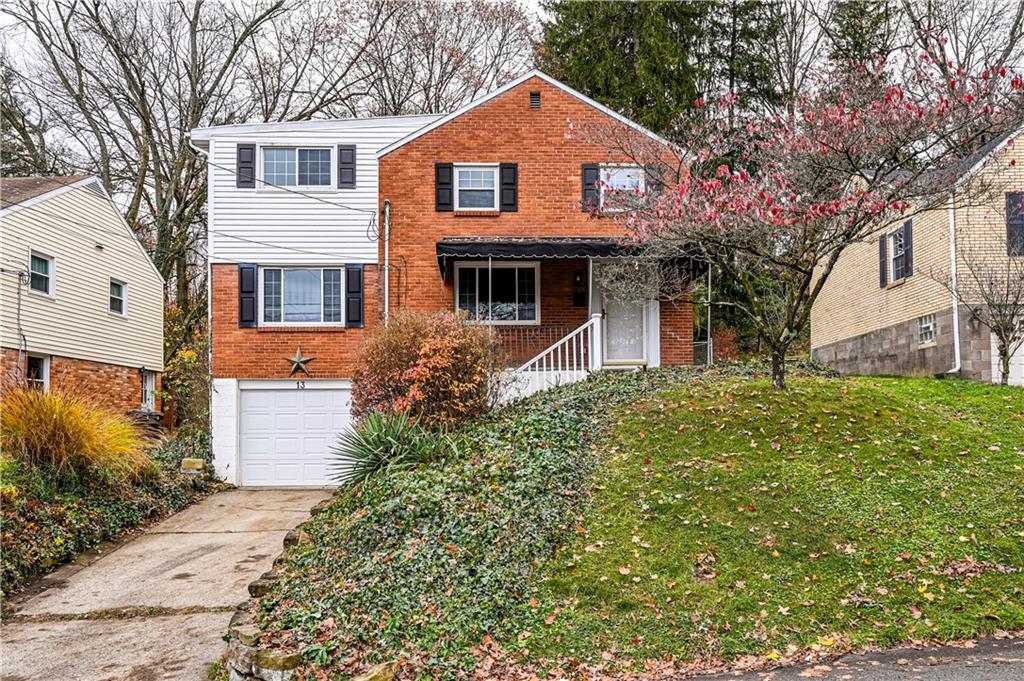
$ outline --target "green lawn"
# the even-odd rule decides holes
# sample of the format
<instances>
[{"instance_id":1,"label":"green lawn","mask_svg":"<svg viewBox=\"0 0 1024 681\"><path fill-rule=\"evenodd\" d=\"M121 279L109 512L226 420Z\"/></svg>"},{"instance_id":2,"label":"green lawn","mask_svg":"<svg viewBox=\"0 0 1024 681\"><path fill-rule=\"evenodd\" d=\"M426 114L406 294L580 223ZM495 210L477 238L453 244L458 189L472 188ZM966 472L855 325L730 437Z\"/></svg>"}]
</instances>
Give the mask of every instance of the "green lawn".
<instances>
[{"instance_id":1,"label":"green lawn","mask_svg":"<svg viewBox=\"0 0 1024 681\"><path fill-rule=\"evenodd\" d=\"M533 659L616 660L627 666L643 661L786 654L798 648L837 649L918 639L960 639L999 629L1024 629L1024 390L949 380L872 378L838 379L793 377L788 392L773 392L767 379L729 378L722 381L687 381L631 407L609 411L617 426L604 447L606 461L595 481L595 497L580 518L582 533L557 553L519 623L518 645Z\"/></svg>"}]
</instances>

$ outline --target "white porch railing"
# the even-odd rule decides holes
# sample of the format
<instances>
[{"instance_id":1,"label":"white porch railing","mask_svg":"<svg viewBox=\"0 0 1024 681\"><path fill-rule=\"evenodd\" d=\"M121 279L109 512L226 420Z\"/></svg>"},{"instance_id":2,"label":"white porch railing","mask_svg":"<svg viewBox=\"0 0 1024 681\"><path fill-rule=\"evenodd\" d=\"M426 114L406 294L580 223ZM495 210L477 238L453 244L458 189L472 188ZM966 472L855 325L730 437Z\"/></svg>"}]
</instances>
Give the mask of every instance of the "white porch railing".
<instances>
[{"instance_id":1,"label":"white porch railing","mask_svg":"<svg viewBox=\"0 0 1024 681\"><path fill-rule=\"evenodd\" d=\"M603 362L602 335L602 314L596 313L586 322L518 368L509 371L508 383L503 392L503 402L514 400L555 386L573 383L584 379L590 372L600 370Z\"/></svg>"}]
</instances>

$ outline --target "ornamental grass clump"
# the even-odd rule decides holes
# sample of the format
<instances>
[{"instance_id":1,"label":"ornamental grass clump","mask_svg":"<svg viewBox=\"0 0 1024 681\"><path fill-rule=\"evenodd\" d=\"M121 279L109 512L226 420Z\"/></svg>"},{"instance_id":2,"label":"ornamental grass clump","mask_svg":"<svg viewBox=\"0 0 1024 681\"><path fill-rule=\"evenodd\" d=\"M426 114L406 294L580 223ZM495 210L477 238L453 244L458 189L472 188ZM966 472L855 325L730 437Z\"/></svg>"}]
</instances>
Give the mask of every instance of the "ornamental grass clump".
<instances>
[{"instance_id":1,"label":"ornamental grass clump","mask_svg":"<svg viewBox=\"0 0 1024 681\"><path fill-rule=\"evenodd\" d=\"M500 368L495 358L495 344L493 334L487 327L471 324L461 317L448 313L427 314L401 311L392 315L387 325L377 326L362 350L359 366L353 378L353 414L360 418L375 412L391 413L406 412L425 429L451 429L488 411L492 404Z\"/></svg>"},{"instance_id":2,"label":"ornamental grass clump","mask_svg":"<svg viewBox=\"0 0 1024 681\"><path fill-rule=\"evenodd\" d=\"M375 473L385 468L394 469L409 468L428 462L455 450L455 443L452 437L444 433L423 428L406 412L387 413L373 412L364 418L358 426L342 433L331 450L334 460L332 467L332 479L341 484L352 484L363 482Z\"/></svg>"},{"instance_id":3,"label":"ornamental grass clump","mask_svg":"<svg viewBox=\"0 0 1024 681\"><path fill-rule=\"evenodd\" d=\"M68 488L83 484L117 485L141 480L155 474L155 466L146 451L146 443L137 426L124 415L92 404L81 395L59 390L49 391L13 389L6 391L0 404L0 440L5 454L49 474L59 488Z\"/></svg>"}]
</instances>

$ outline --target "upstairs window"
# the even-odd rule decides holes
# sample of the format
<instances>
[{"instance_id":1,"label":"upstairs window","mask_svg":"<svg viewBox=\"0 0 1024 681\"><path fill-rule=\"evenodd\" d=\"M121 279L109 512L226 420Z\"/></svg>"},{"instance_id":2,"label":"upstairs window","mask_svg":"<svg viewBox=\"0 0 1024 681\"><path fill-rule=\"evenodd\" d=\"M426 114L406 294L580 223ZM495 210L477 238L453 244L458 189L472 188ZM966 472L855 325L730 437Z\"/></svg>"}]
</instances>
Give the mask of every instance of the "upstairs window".
<instances>
[{"instance_id":1,"label":"upstairs window","mask_svg":"<svg viewBox=\"0 0 1024 681\"><path fill-rule=\"evenodd\" d=\"M645 188L644 176L642 170L639 166L602 166L600 181L600 207L605 210L614 210L621 207L622 197L643 192Z\"/></svg>"},{"instance_id":2,"label":"upstairs window","mask_svg":"<svg viewBox=\"0 0 1024 681\"><path fill-rule=\"evenodd\" d=\"M54 295L54 265L53 258L32 250L30 257L30 290L47 295Z\"/></svg>"},{"instance_id":3,"label":"upstairs window","mask_svg":"<svg viewBox=\"0 0 1024 681\"><path fill-rule=\"evenodd\" d=\"M265 324L342 324L342 268L264 268L262 272L262 317Z\"/></svg>"},{"instance_id":4,"label":"upstairs window","mask_svg":"<svg viewBox=\"0 0 1024 681\"><path fill-rule=\"evenodd\" d=\"M456 190L454 210L459 211L498 211L498 193L496 189L498 170L498 165L468 165L460 166L456 165L454 169Z\"/></svg>"},{"instance_id":5,"label":"upstairs window","mask_svg":"<svg viewBox=\"0 0 1024 681\"><path fill-rule=\"evenodd\" d=\"M537 324L539 320L539 265L535 263L525 263L463 264L459 263L455 268L456 309L466 314L469 320L487 324Z\"/></svg>"},{"instance_id":6,"label":"upstairs window","mask_svg":"<svg viewBox=\"0 0 1024 681\"><path fill-rule=\"evenodd\" d=\"M1006 220L1007 254L1012 257L1024 256L1024 191L1006 192Z\"/></svg>"},{"instance_id":7,"label":"upstairs window","mask_svg":"<svg viewBox=\"0 0 1024 681\"><path fill-rule=\"evenodd\" d=\"M123 316L126 315L126 291L127 285L125 282L111 278L109 286L109 309L112 313Z\"/></svg>"},{"instance_id":8,"label":"upstairs window","mask_svg":"<svg viewBox=\"0 0 1024 681\"><path fill-rule=\"evenodd\" d=\"M307 148L267 147L262 149L263 167L263 180L268 186L287 187L330 187L332 182L332 157L330 148Z\"/></svg>"}]
</instances>

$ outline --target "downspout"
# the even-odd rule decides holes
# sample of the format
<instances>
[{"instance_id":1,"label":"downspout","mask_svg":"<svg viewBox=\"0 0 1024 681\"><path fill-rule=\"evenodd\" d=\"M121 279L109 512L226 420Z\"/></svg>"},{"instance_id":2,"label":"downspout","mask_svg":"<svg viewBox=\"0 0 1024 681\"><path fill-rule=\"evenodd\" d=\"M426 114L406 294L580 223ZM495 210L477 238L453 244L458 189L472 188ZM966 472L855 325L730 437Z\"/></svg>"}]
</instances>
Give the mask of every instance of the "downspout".
<instances>
[{"instance_id":1,"label":"downspout","mask_svg":"<svg viewBox=\"0 0 1024 681\"><path fill-rule=\"evenodd\" d=\"M953 324L954 365L946 374L956 374L960 372L961 366L960 322L958 292L957 265L957 249L954 194L951 190L947 199L949 228L951 280L950 284Z\"/></svg>"},{"instance_id":2,"label":"downspout","mask_svg":"<svg viewBox=\"0 0 1024 681\"><path fill-rule=\"evenodd\" d=\"M390 211L391 204L389 199L385 199L383 204L384 252L384 322L386 326L389 321L390 299Z\"/></svg>"}]
</instances>

